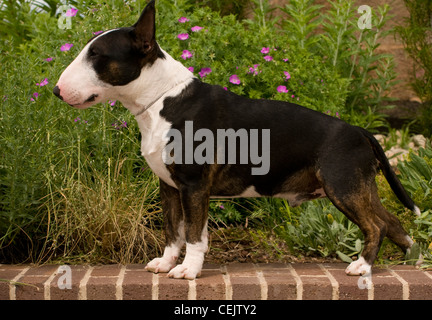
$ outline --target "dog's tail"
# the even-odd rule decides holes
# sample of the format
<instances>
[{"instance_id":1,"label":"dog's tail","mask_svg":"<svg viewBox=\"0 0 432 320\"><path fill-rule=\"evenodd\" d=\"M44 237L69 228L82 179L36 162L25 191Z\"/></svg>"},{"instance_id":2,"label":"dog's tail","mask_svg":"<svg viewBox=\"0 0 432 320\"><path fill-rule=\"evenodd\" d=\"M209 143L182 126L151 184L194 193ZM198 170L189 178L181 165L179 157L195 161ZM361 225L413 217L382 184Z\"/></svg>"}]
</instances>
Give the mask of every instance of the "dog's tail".
<instances>
[{"instance_id":1,"label":"dog's tail","mask_svg":"<svg viewBox=\"0 0 432 320\"><path fill-rule=\"evenodd\" d=\"M366 130L360 127L362 134L367 138L371 145L373 150L376 157L379 162L380 167L391 188L397 197L403 205L412 211L419 216L421 215L420 209L416 206L414 202L410 197L391 167L389 162L381 146L372 134Z\"/></svg>"}]
</instances>

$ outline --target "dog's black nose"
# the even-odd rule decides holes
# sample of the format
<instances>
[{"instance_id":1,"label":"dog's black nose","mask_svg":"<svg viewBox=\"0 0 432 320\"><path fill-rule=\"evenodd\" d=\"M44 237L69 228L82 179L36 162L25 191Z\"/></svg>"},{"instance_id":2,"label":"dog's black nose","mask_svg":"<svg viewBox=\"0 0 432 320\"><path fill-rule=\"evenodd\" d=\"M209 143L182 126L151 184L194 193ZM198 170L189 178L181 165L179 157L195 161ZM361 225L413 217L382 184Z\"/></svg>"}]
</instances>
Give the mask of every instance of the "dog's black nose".
<instances>
[{"instance_id":1,"label":"dog's black nose","mask_svg":"<svg viewBox=\"0 0 432 320\"><path fill-rule=\"evenodd\" d=\"M53 90L54 95L55 95L62 100L63 100L63 98L60 94L60 88L57 86L55 86Z\"/></svg>"}]
</instances>

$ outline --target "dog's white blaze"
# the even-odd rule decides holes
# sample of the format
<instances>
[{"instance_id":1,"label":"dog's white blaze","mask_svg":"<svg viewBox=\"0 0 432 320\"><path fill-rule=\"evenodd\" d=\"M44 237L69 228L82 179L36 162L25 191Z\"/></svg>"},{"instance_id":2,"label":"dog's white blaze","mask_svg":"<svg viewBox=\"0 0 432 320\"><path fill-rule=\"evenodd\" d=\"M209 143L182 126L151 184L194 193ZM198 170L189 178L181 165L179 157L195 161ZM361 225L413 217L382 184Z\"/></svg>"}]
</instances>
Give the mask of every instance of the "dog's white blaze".
<instances>
[{"instance_id":1,"label":"dog's white blaze","mask_svg":"<svg viewBox=\"0 0 432 320\"><path fill-rule=\"evenodd\" d=\"M113 29L98 36L87 44L84 48L71 64L65 69L57 83L57 85L60 89L60 93L64 101L71 105L77 106L84 105L85 101L92 95L97 94L96 102L103 102L109 99L112 86L99 80L95 71L85 58L92 43L97 39L117 29Z\"/></svg>"}]
</instances>

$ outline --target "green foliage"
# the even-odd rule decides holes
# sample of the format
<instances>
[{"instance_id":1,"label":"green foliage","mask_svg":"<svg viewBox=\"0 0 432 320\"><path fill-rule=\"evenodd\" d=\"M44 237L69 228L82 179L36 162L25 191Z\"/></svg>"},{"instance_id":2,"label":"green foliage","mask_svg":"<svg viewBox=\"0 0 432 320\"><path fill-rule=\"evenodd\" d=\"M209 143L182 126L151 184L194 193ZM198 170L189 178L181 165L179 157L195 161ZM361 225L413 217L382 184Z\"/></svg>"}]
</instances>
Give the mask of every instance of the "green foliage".
<instances>
[{"instance_id":1,"label":"green foliage","mask_svg":"<svg viewBox=\"0 0 432 320\"><path fill-rule=\"evenodd\" d=\"M280 223L276 230L277 234L286 240L290 247L296 252L303 252L309 255L311 254L325 257L337 254L343 260L349 262L350 257L361 252L362 234L356 225L350 221L327 200L318 200L311 202L307 202L300 207L292 209L284 206L282 211L288 210L290 218L284 223Z\"/></svg>"},{"instance_id":2,"label":"green foliage","mask_svg":"<svg viewBox=\"0 0 432 320\"><path fill-rule=\"evenodd\" d=\"M396 31L404 44L406 51L412 59L416 62L413 66L412 79L412 87L418 96L425 102L422 117L420 118L425 134L432 135L432 110L431 106L432 100L432 45L431 41L432 37L431 19L432 9L432 2L428 0L404 0L405 4L411 16L404 19L404 25L400 25L396 27Z\"/></svg>"},{"instance_id":3,"label":"green foliage","mask_svg":"<svg viewBox=\"0 0 432 320\"><path fill-rule=\"evenodd\" d=\"M281 25L288 36L289 43L294 43L311 53L324 58L322 63L337 71L340 76L349 82L344 107L341 111L343 118L353 124L362 126L371 129L382 126L384 122L383 116L377 113L377 108L382 106L383 102L390 100L386 95L388 91L395 83L394 59L391 54L378 54L380 40L389 33L383 31L384 24L390 19L388 14L389 6L373 8L372 13L372 28L359 30L357 23L359 17L356 12L357 8L352 1L330 1L331 7L327 12L322 10L322 6L316 5L314 0L293 0L281 10L289 16Z\"/></svg>"}]
</instances>

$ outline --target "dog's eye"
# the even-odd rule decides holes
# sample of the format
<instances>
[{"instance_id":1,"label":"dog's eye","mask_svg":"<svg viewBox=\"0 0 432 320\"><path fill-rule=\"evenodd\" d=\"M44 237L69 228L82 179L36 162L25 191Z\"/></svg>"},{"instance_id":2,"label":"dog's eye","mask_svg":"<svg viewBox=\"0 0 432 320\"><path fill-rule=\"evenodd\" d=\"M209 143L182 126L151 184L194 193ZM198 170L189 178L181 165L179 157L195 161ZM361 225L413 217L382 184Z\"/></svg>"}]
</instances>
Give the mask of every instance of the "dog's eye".
<instances>
[{"instance_id":1,"label":"dog's eye","mask_svg":"<svg viewBox=\"0 0 432 320\"><path fill-rule=\"evenodd\" d=\"M90 48L89 51L89 55L90 57L94 57L98 55L98 53L92 48Z\"/></svg>"}]
</instances>

